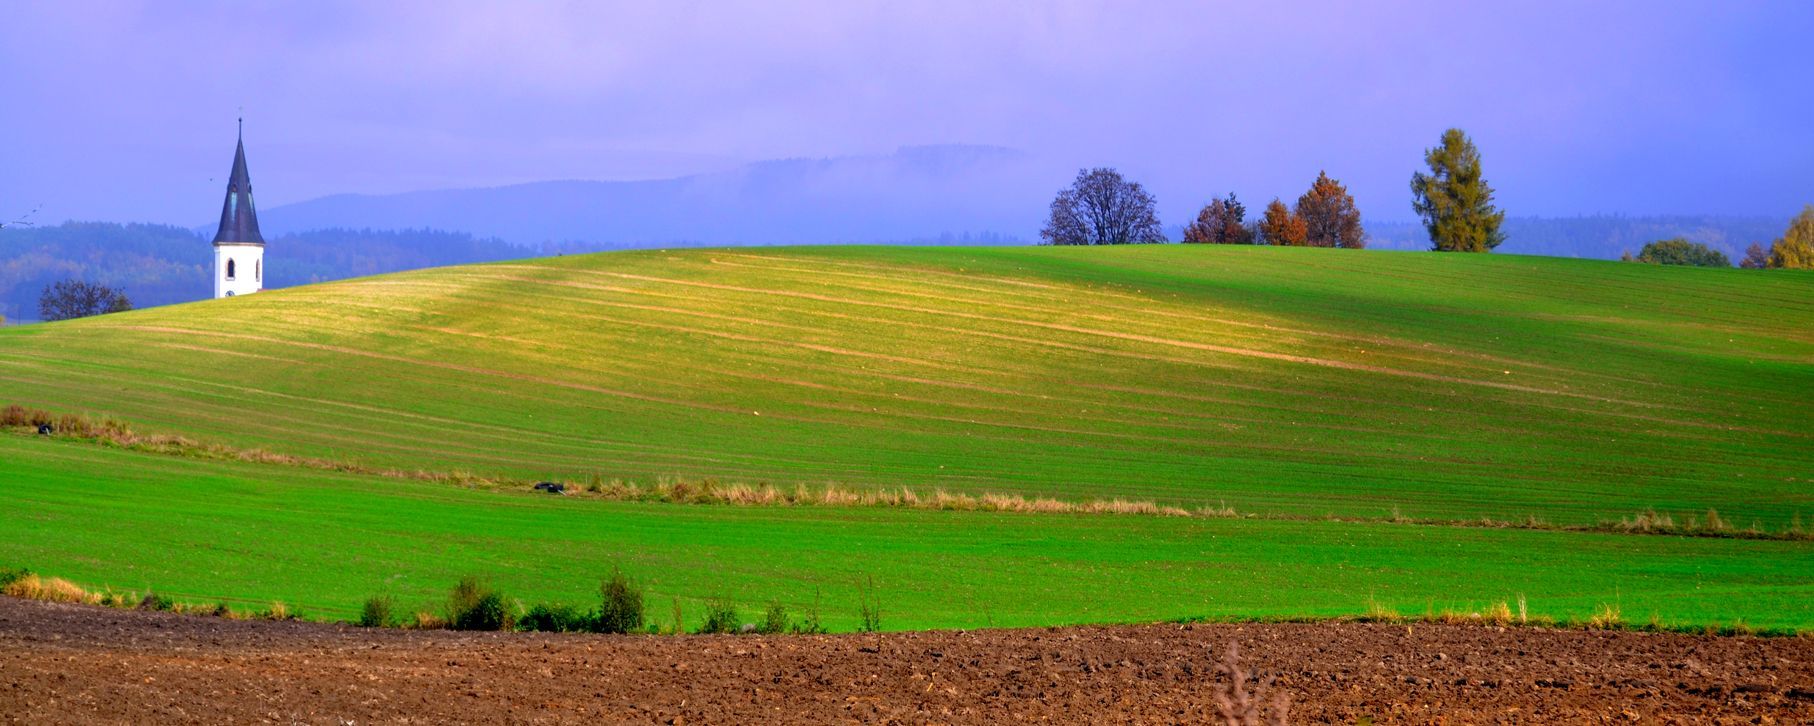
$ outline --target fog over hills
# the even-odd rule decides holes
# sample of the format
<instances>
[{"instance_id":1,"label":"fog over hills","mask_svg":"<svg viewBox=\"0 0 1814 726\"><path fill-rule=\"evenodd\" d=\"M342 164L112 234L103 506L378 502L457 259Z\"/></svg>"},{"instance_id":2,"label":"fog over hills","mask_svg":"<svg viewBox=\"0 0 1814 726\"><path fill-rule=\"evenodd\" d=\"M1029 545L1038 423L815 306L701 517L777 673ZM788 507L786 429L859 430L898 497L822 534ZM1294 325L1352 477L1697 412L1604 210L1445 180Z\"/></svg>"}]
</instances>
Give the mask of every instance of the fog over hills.
<instances>
[{"instance_id":1,"label":"fog over hills","mask_svg":"<svg viewBox=\"0 0 1814 726\"><path fill-rule=\"evenodd\" d=\"M1766 247L1786 230L1789 217L1698 215L1685 214L1661 216L1598 215L1570 217L1507 217L1501 228L1508 238L1495 252L1547 256L1616 259L1625 252L1635 255L1649 242L1679 237L1704 244L1725 253L1734 263L1742 257L1748 244L1759 243ZM1365 222L1371 248L1424 250L1430 247L1427 233L1421 222Z\"/></svg>"},{"instance_id":2,"label":"fog over hills","mask_svg":"<svg viewBox=\"0 0 1814 726\"><path fill-rule=\"evenodd\" d=\"M441 229L501 240L533 250L576 252L630 247L866 243L895 244L1035 244L1051 197L1077 170L998 146L940 145L905 147L890 155L763 161L722 172L648 181L549 181L488 188L431 190L387 195L336 195L260 211L264 228L280 233L324 229ZM1517 215L1514 208L1504 227L1508 239L1498 252L1609 259L1638 250L1647 242L1679 236L1710 245L1737 260L1747 245L1780 237L1792 209L1777 218L1706 215L1535 217ZM1361 209L1374 248L1428 249L1423 225L1403 218L1401 209ZM1202 201L1159 196L1161 216L1172 239L1178 239L1198 204L1217 194L1205 189ZM1252 220L1265 201L1244 195Z\"/></svg>"},{"instance_id":3,"label":"fog over hills","mask_svg":"<svg viewBox=\"0 0 1814 726\"><path fill-rule=\"evenodd\" d=\"M546 243L577 243L580 247L605 248L621 246L948 242L994 243L1035 240L1049 196L1070 174L1045 168L1023 153L999 147L943 145L902 148L891 155L764 161L722 172L650 181L551 181L490 188L434 190L387 195L337 195L260 211L264 228L281 233L323 228L448 229L536 248Z\"/></svg>"}]
</instances>

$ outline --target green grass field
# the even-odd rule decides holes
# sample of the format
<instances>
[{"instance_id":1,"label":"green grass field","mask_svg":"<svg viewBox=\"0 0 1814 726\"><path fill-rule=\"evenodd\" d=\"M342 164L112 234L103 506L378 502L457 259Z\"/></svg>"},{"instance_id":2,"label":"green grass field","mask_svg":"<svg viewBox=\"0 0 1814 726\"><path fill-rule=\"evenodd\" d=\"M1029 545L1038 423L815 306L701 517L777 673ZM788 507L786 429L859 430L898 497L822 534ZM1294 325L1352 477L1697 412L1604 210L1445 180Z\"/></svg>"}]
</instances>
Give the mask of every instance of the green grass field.
<instances>
[{"instance_id":1,"label":"green grass field","mask_svg":"<svg viewBox=\"0 0 1814 726\"><path fill-rule=\"evenodd\" d=\"M645 574L661 597L805 600L822 587L833 622L854 620L855 579L873 574L902 627L1114 621L1194 616L1358 613L1372 597L1409 613L1528 596L1534 611L1568 617L1616 601L1628 617L1813 626L1814 544L1317 521L1316 516L1524 519L1579 525L1653 508L1681 515L1715 509L1732 522L1780 531L1801 514L1814 526L1814 274L1678 268L1526 257L1197 246L1120 248L807 248L618 253L419 271L0 332L0 402L121 417L138 429L336 461L517 479L685 479L1022 493L1080 500L1115 496L1312 519L1289 521L660 505L533 497L275 466L202 461L22 437L0 437L0 565L27 565L94 585L155 586L205 597L277 598L338 614L382 588L425 601L463 573L489 574L523 597L583 601L612 562Z\"/></svg>"},{"instance_id":2,"label":"green grass field","mask_svg":"<svg viewBox=\"0 0 1814 726\"><path fill-rule=\"evenodd\" d=\"M1618 605L1626 618L1641 622L1655 613L1667 623L1745 622L1758 628L1814 625L1814 549L1809 543L1350 523L796 507L792 508L642 504L472 491L450 486L288 470L281 467L148 457L89 445L4 436L0 448L12 476L1 521L0 561L19 561L94 587L161 591L197 603L284 601L313 617L350 618L367 595L392 592L402 606L434 609L460 575L481 573L516 598L596 605L598 583L617 565L649 582L652 616L665 621L672 598L680 598L690 628L708 598L730 598L751 618L772 598L801 613L822 592L822 615L834 630L856 627L858 583L873 576L887 629L1041 625L1202 617L1355 615L1375 600L1408 615L1447 610L1471 611L1524 594L1532 614L1584 619L1602 605Z\"/></svg>"}]
</instances>

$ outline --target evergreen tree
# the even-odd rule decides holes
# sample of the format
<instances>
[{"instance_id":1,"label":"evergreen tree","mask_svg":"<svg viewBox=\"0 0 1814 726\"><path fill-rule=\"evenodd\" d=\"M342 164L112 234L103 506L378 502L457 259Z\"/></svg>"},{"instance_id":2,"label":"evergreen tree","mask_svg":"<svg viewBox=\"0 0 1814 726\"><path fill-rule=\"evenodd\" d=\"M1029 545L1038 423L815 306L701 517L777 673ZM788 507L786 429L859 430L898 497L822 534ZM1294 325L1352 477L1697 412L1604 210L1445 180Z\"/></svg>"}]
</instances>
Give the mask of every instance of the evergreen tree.
<instances>
[{"instance_id":1,"label":"evergreen tree","mask_svg":"<svg viewBox=\"0 0 1814 726\"><path fill-rule=\"evenodd\" d=\"M1770 268L1814 269L1814 205L1807 205L1801 213L1794 218L1784 236L1776 241L1771 249Z\"/></svg>"},{"instance_id":2,"label":"evergreen tree","mask_svg":"<svg viewBox=\"0 0 1814 726\"><path fill-rule=\"evenodd\" d=\"M1459 129L1451 128L1444 132L1439 146L1425 151L1430 174L1414 173L1411 182L1414 209L1423 219L1435 251L1489 252L1505 240L1500 228L1505 215L1493 205L1493 191L1483 178L1479 151L1470 138Z\"/></svg>"},{"instance_id":3,"label":"evergreen tree","mask_svg":"<svg viewBox=\"0 0 1814 726\"><path fill-rule=\"evenodd\" d=\"M1356 249L1365 248L1365 233L1361 223L1361 217L1352 197L1340 182L1330 178L1322 171L1309 190L1299 198L1295 208L1295 214L1305 226L1307 243L1311 246L1352 248Z\"/></svg>"}]
</instances>

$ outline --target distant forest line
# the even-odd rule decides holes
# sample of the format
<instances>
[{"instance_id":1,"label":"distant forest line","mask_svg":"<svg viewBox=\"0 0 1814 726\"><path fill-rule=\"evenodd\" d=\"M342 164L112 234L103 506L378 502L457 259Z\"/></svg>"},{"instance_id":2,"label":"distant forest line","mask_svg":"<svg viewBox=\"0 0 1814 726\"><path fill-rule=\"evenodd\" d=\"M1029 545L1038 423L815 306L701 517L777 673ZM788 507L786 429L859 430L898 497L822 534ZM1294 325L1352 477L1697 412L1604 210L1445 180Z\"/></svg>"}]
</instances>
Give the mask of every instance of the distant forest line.
<instances>
[{"instance_id":1,"label":"distant forest line","mask_svg":"<svg viewBox=\"0 0 1814 726\"><path fill-rule=\"evenodd\" d=\"M68 222L53 226L23 226L0 229L0 313L9 322L36 320L38 295L54 281L73 278L123 288L138 308L204 299L210 295L211 248L206 237L195 230L168 225ZM276 288L429 267L638 247L687 247L701 244L684 241L632 244L566 241L527 246L461 232L433 230L322 229L270 237L267 247L267 287ZM1636 253L1647 242L1677 237L1703 243L1737 260L1750 242L1767 243L1781 235L1786 218L1719 216L1607 216L1560 218L1508 218L1503 226L1508 238L1498 252L1616 260L1624 252ZM1370 246L1376 249L1428 249L1429 242L1419 222L1365 222ZM899 241L903 244L1026 244L1016 236L979 232ZM1181 228L1169 230L1173 239L1181 238Z\"/></svg>"},{"instance_id":2,"label":"distant forest line","mask_svg":"<svg viewBox=\"0 0 1814 726\"><path fill-rule=\"evenodd\" d=\"M1734 261L1742 257L1747 246L1755 242L1766 247L1782 235L1790 217L1694 215L1644 216L1599 215L1574 217L1507 217L1501 227L1508 240L1495 251L1502 253L1617 260L1623 253L1637 254L1646 243L1681 237L1723 252ZM1416 221L1396 222L1363 222L1370 238L1369 247L1376 249L1428 249L1430 245L1423 223Z\"/></svg>"},{"instance_id":3,"label":"distant forest line","mask_svg":"<svg viewBox=\"0 0 1814 726\"><path fill-rule=\"evenodd\" d=\"M208 238L197 231L168 225L68 222L57 226L0 228L0 311L10 323L38 318L38 297L47 284L71 278L122 288L136 307L151 307L209 298L213 252ZM265 272L268 289L420 268L533 256L532 251L494 239L479 239L467 234L427 230L323 230L268 237Z\"/></svg>"}]
</instances>

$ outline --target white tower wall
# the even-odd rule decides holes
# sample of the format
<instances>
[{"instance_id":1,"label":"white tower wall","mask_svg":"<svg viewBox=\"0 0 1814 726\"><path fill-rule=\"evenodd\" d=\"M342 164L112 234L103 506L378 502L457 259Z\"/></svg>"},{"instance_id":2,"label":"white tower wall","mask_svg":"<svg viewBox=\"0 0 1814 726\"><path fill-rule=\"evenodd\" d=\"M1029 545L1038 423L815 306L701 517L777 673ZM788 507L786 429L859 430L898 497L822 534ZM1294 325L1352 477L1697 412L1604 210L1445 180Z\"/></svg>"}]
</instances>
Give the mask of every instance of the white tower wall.
<instances>
[{"instance_id":1,"label":"white tower wall","mask_svg":"<svg viewBox=\"0 0 1814 726\"><path fill-rule=\"evenodd\" d=\"M213 246L215 250L214 273L214 298L251 294L262 290L262 260L265 247L261 244L229 243L218 243ZM228 274L231 266L232 276Z\"/></svg>"}]
</instances>

